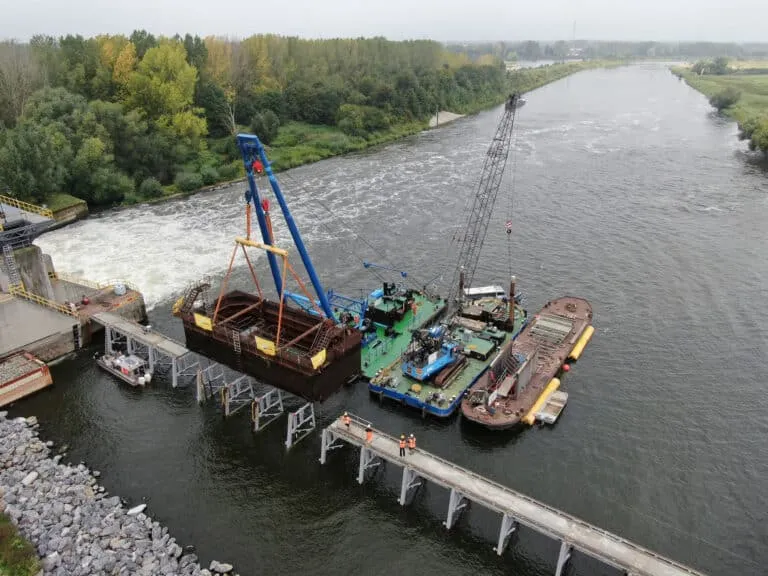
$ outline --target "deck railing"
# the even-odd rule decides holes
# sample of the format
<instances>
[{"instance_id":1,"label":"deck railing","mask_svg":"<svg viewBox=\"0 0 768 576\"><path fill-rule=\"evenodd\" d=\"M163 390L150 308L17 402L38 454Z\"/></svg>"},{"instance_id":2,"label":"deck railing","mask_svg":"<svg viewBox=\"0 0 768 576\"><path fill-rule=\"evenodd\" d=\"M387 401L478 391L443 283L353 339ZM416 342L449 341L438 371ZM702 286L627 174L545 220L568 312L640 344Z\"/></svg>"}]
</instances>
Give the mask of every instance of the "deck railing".
<instances>
[{"instance_id":1,"label":"deck railing","mask_svg":"<svg viewBox=\"0 0 768 576\"><path fill-rule=\"evenodd\" d=\"M71 283L89 287L95 290L102 290L108 288L112 288L118 284L123 284L128 289L139 292L139 289L133 284L127 281L118 279L114 279L103 282L96 282L91 280L80 278L70 274L61 272L53 272L48 275L54 279L60 280Z\"/></svg>"},{"instance_id":2,"label":"deck railing","mask_svg":"<svg viewBox=\"0 0 768 576\"><path fill-rule=\"evenodd\" d=\"M38 304L75 318L79 318L79 313L69 307L62 304L27 291L23 286L16 285L9 287L9 293L14 296L19 297Z\"/></svg>"},{"instance_id":3,"label":"deck railing","mask_svg":"<svg viewBox=\"0 0 768 576\"><path fill-rule=\"evenodd\" d=\"M33 204L19 200L15 198L3 195L0 195L0 203L13 207L25 212L37 214L44 217L53 219L54 218L52 210Z\"/></svg>"}]
</instances>

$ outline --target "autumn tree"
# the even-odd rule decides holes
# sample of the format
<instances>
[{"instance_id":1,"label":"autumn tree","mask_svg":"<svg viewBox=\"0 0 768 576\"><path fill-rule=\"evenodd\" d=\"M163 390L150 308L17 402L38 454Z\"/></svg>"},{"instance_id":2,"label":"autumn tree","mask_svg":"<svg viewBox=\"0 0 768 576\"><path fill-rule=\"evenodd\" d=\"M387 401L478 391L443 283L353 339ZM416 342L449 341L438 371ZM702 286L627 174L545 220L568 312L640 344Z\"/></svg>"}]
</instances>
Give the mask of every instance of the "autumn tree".
<instances>
[{"instance_id":1,"label":"autumn tree","mask_svg":"<svg viewBox=\"0 0 768 576\"><path fill-rule=\"evenodd\" d=\"M0 125L13 126L23 111L25 105L31 95L42 83L40 69L29 45L24 45L11 41L9 42L0 42Z\"/></svg>"}]
</instances>

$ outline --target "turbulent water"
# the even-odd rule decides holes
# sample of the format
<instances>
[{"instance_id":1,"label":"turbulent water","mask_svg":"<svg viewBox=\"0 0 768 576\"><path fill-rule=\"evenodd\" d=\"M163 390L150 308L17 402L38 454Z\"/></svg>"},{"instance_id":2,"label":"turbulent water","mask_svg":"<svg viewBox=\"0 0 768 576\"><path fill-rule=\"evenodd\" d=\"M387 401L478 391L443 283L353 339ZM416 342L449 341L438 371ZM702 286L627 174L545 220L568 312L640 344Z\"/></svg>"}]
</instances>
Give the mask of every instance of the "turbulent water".
<instances>
[{"instance_id":1,"label":"turbulent water","mask_svg":"<svg viewBox=\"0 0 768 576\"><path fill-rule=\"evenodd\" d=\"M734 125L713 115L704 99L659 66L584 72L530 93L515 128L514 185L507 184L498 202L477 280L506 283L511 265L531 311L563 293L582 295L593 301L597 332L586 354L567 378L570 402L557 427L514 435L480 433L456 420L440 423L371 400L363 386L340 393L320 408L321 425L346 408L392 433L414 432L424 448L713 575L762 574L768 560L766 518L768 507L768 404L763 375L768 356L768 259L768 181L764 165L738 142ZM557 544L526 529L501 559L492 552L500 519L476 505L449 534L442 526L448 497L445 490L429 485L406 510L396 504L400 473L392 465L363 487L357 486L355 455L337 451L324 468L318 464L319 442L315 436L285 454L283 422L253 437L245 413L224 422L214 407L196 407L190 390L172 390L160 383L142 391L128 389L99 372L87 353L54 369L55 387L21 404L17 411L38 415L49 438L70 444L72 456L102 471L104 485L137 503L146 497L152 511L182 542L195 544L203 560L217 559L235 562L241 574L408 574L449 576L471 574L550 575L556 560ZM379 281L360 264L363 259L407 270L419 284L451 275L449 240L458 223L501 112L496 109L376 150L303 167L279 176L325 284L356 296ZM170 302L187 283L205 274L221 275L244 221L241 186L157 206L140 206L95 217L39 238L59 269L94 279L126 278L145 290L154 326L181 338L180 325L170 317ZM616 573L576 553L575 573L584 575ZM503 225L511 213L515 232L507 240ZM242 267L236 270L235 284L248 287Z\"/></svg>"}]
</instances>

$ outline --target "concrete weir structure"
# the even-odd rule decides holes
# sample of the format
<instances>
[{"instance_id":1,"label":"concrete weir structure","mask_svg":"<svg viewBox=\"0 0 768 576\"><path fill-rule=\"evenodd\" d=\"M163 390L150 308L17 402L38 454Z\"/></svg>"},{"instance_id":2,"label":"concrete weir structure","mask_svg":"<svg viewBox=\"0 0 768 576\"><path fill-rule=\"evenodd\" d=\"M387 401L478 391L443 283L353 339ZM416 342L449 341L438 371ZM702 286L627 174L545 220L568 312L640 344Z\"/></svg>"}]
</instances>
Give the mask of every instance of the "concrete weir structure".
<instances>
[{"instance_id":1,"label":"concrete weir structure","mask_svg":"<svg viewBox=\"0 0 768 576\"><path fill-rule=\"evenodd\" d=\"M55 271L51 258L33 244L15 248L3 243L0 261L0 357L23 350L46 362L55 360L89 344L96 333L101 333L103 326L91 320L94 314L112 312L135 321L145 321L146 311L142 294L124 282L112 281L101 284L68 277ZM88 303L83 305L84 296Z\"/></svg>"}]
</instances>

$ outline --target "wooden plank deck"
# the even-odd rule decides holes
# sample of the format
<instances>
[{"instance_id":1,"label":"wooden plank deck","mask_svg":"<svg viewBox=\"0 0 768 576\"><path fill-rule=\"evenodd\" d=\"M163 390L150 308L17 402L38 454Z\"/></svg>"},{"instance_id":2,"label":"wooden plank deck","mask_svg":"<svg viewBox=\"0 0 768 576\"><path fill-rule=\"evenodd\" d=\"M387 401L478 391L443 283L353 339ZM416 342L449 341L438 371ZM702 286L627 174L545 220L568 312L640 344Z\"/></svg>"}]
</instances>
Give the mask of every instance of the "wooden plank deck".
<instances>
[{"instance_id":1,"label":"wooden plank deck","mask_svg":"<svg viewBox=\"0 0 768 576\"><path fill-rule=\"evenodd\" d=\"M396 438L375 429L371 444L365 443L365 424L354 420L348 429L339 419L326 428L331 435L353 445L363 447L382 459L404 466L423 479L457 492L466 499L512 518L523 525L561 541L565 547L570 547L635 576L704 576L701 573L620 537L459 466L421 449L404 457L399 457L399 444ZM324 461L326 444L324 439L324 451L320 462ZM561 567L558 561L558 574Z\"/></svg>"}]
</instances>

